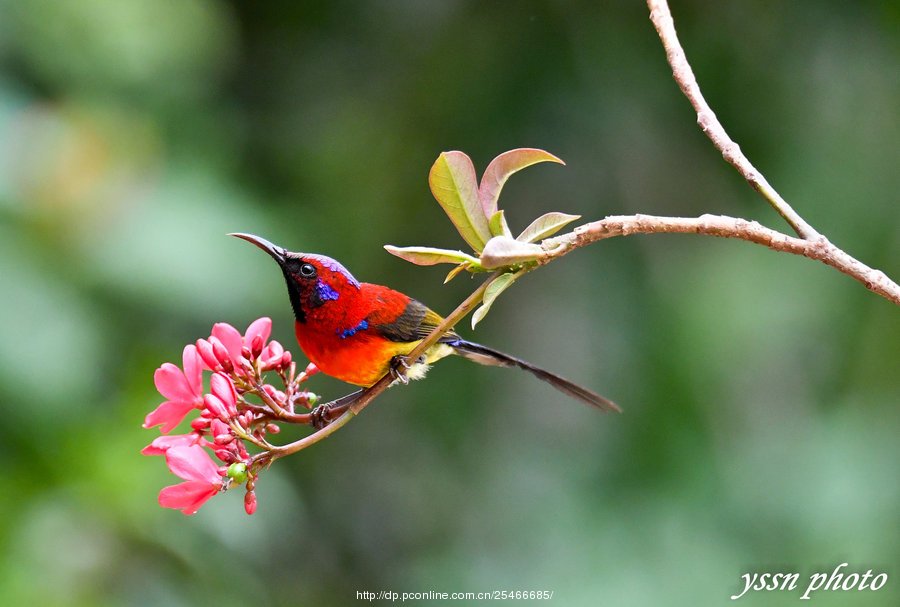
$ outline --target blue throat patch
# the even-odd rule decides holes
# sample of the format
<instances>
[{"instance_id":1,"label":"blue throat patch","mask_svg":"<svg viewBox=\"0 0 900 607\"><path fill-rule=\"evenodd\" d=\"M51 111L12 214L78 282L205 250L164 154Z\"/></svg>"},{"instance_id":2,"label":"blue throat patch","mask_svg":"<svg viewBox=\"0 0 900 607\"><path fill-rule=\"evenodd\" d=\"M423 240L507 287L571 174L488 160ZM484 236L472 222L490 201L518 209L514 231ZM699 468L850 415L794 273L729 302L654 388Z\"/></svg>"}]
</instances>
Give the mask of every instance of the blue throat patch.
<instances>
[{"instance_id":1,"label":"blue throat patch","mask_svg":"<svg viewBox=\"0 0 900 607\"><path fill-rule=\"evenodd\" d=\"M357 326L351 329L346 329L342 331L338 330L336 333L340 335L343 340L354 335L359 331L366 330L369 326L367 320L362 320Z\"/></svg>"},{"instance_id":2,"label":"blue throat patch","mask_svg":"<svg viewBox=\"0 0 900 607\"><path fill-rule=\"evenodd\" d=\"M341 295L320 279L316 284L315 289L317 298L322 302L330 300L337 300Z\"/></svg>"}]
</instances>

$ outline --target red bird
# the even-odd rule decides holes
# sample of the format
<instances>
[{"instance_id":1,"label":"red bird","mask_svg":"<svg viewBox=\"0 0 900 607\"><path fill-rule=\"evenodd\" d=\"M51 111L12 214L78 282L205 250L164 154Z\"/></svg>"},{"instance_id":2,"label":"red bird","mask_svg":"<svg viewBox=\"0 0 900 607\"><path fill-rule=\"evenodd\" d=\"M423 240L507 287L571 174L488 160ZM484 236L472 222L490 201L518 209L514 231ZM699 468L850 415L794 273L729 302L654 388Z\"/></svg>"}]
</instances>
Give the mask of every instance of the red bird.
<instances>
[{"instance_id":1,"label":"red bird","mask_svg":"<svg viewBox=\"0 0 900 607\"><path fill-rule=\"evenodd\" d=\"M322 255L290 252L258 236L241 233L230 234L251 242L269 254L280 266L284 275L295 317L295 331L298 342L305 355L324 373L356 385L371 386L387 373L398 356L406 356L444 319L415 299L384 286L359 282L338 261ZM620 411L613 402L587 389L532 364L479 344L467 341L451 330L425 352L424 360L409 366L406 375L412 379L421 378L431 363L451 354L457 354L481 364L507 367L518 366L570 396L601 409Z\"/></svg>"}]
</instances>

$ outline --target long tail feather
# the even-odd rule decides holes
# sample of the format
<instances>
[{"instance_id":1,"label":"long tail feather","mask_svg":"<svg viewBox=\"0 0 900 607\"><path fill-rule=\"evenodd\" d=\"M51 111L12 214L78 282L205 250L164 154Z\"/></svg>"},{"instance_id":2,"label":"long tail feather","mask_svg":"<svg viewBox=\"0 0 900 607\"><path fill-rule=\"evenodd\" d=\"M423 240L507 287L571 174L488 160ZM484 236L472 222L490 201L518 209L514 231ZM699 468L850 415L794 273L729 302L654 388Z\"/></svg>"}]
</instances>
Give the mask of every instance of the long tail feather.
<instances>
[{"instance_id":1,"label":"long tail feather","mask_svg":"<svg viewBox=\"0 0 900 607\"><path fill-rule=\"evenodd\" d=\"M585 403L606 411L622 412L620 408L613 402L597 394L562 377L525 361L485 346L457 338L445 342L452 347L457 354L484 365L511 367L515 366L528 371L538 378L548 383L560 391Z\"/></svg>"}]
</instances>

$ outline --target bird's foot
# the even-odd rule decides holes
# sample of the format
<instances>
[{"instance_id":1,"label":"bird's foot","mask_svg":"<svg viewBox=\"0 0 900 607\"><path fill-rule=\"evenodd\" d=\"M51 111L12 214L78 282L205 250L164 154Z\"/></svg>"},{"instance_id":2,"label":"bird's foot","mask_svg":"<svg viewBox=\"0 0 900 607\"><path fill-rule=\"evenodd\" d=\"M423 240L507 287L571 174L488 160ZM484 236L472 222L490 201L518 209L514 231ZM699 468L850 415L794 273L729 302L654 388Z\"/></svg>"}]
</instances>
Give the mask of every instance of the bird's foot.
<instances>
[{"instance_id":1,"label":"bird's foot","mask_svg":"<svg viewBox=\"0 0 900 607\"><path fill-rule=\"evenodd\" d=\"M415 365L424 364L427 359L425 355L420 356L412 365L407 362L407 357L402 355L397 355L392 359L390 367L390 374L395 380L399 380L406 385L409 383L408 370ZM416 378L420 376L413 376Z\"/></svg>"},{"instance_id":2,"label":"bird's foot","mask_svg":"<svg viewBox=\"0 0 900 607\"><path fill-rule=\"evenodd\" d=\"M411 365L406 362L406 357L402 355L398 355L392 358L390 366L390 373L394 380L400 380L404 385L408 385L409 379L407 376L407 372Z\"/></svg>"},{"instance_id":3,"label":"bird's foot","mask_svg":"<svg viewBox=\"0 0 900 607\"><path fill-rule=\"evenodd\" d=\"M320 430L329 424L331 421L329 414L332 408L330 404L323 404L315 407L310 413L310 424L315 430Z\"/></svg>"}]
</instances>

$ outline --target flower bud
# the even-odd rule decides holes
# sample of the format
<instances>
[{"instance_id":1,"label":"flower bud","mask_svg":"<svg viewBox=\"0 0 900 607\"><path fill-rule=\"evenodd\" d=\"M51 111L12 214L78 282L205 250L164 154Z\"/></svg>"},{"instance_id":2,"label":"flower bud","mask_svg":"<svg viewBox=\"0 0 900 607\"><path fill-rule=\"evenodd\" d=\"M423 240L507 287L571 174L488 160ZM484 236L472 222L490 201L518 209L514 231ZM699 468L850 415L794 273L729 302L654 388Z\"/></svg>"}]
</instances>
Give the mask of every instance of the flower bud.
<instances>
[{"instance_id":1,"label":"flower bud","mask_svg":"<svg viewBox=\"0 0 900 607\"><path fill-rule=\"evenodd\" d=\"M229 434L219 434L214 437L214 443L217 445L223 446L227 445L232 442L236 437L232 434L228 433Z\"/></svg>"},{"instance_id":2,"label":"flower bud","mask_svg":"<svg viewBox=\"0 0 900 607\"><path fill-rule=\"evenodd\" d=\"M227 467L226 476L233 481L237 485L242 484L248 479L247 467L245 463L241 462L236 462Z\"/></svg>"},{"instance_id":3,"label":"flower bud","mask_svg":"<svg viewBox=\"0 0 900 607\"><path fill-rule=\"evenodd\" d=\"M203 339L198 339L196 343L197 350L203 362L207 369L214 371L221 367L214 353L212 344L208 341Z\"/></svg>"},{"instance_id":4,"label":"flower bud","mask_svg":"<svg viewBox=\"0 0 900 607\"><path fill-rule=\"evenodd\" d=\"M211 338L211 343L213 348L213 352L215 357L227 374L230 373L234 370L234 366L231 360L228 352L224 345L216 338Z\"/></svg>"},{"instance_id":5,"label":"flower bud","mask_svg":"<svg viewBox=\"0 0 900 607\"><path fill-rule=\"evenodd\" d=\"M280 432L280 428L277 424L271 423L270 423L265 426L266 431L271 434L276 434Z\"/></svg>"},{"instance_id":6,"label":"flower bud","mask_svg":"<svg viewBox=\"0 0 900 607\"><path fill-rule=\"evenodd\" d=\"M264 341L262 335L256 335L253 339L251 343L250 349L253 360L257 359L261 354L263 350Z\"/></svg>"},{"instance_id":7,"label":"flower bud","mask_svg":"<svg viewBox=\"0 0 900 607\"><path fill-rule=\"evenodd\" d=\"M204 430L209 427L210 423L210 419L205 417L201 416L191 421L190 425L193 429L199 431Z\"/></svg>"},{"instance_id":8,"label":"flower bud","mask_svg":"<svg viewBox=\"0 0 900 607\"><path fill-rule=\"evenodd\" d=\"M221 372L217 372L210 378L210 386L212 395L216 397L225 409L228 418L237 414L237 410L236 403L237 395L233 381L229 376Z\"/></svg>"},{"instance_id":9,"label":"flower bud","mask_svg":"<svg viewBox=\"0 0 900 607\"><path fill-rule=\"evenodd\" d=\"M241 351L241 356L248 361L250 361L253 359L251 349L246 346L242 346Z\"/></svg>"},{"instance_id":10,"label":"flower bud","mask_svg":"<svg viewBox=\"0 0 900 607\"><path fill-rule=\"evenodd\" d=\"M228 413L225 406L219 398L211 394L206 394L204 397L204 406L214 417L224 421L229 417Z\"/></svg>"},{"instance_id":11,"label":"flower bud","mask_svg":"<svg viewBox=\"0 0 900 607\"><path fill-rule=\"evenodd\" d=\"M284 351L281 358L281 366L286 370L291 364L292 360L292 356L290 351Z\"/></svg>"},{"instance_id":12,"label":"flower bud","mask_svg":"<svg viewBox=\"0 0 900 607\"><path fill-rule=\"evenodd\" d=\"M225 448L220 449L216 449L214 452L215 456L221 461L227 464L232 464L237 460L237 456L231 451Z\"/></svg>"},{"instance_id":13,"label":"flower bud","mask_svg":"<svg viewBox=\"0 0 900 607\"><path fill-rule=\"evenodd\" d=\"M246 493L244 498L245 510L248 515L252 515L256 510L257 506L257 502L255 492L251 490Z\"/></svg>"}]
</instances>

